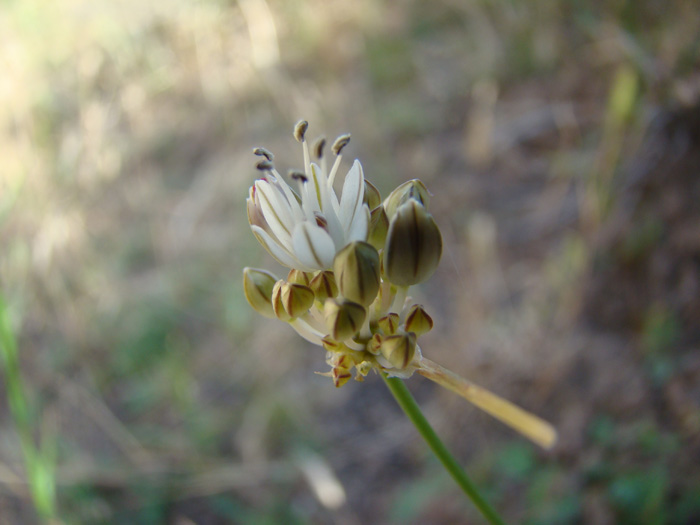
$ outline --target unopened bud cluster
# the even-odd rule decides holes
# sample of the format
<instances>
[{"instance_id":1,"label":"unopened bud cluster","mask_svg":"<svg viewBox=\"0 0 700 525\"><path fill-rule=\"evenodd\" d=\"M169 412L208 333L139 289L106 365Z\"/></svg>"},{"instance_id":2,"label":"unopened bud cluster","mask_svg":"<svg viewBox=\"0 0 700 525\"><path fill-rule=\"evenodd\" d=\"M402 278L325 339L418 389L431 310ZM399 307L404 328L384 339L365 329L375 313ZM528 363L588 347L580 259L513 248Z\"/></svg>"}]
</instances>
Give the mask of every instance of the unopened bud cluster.
<instances>
[{"instance_id":1,"label":"unopened bud cluster","mask_svg":"<svg viewBox=\"0 0 700 525\"><path fill-rule=\"evenodd\" d=\"M295 127L294 136L303 146L304 170L293 171L289 185L273 166L273 154L263 148L255 148L254 153L262 158L257 165L264 175L251 189L248 200L248 215L254 234L275 259L291 269L285 279L281 279L264 270L244 269L244 291L250 305L262 315L289 323L302 337L325 348L331 370L328 374L339 387L353 377L361 381L371 369L380 369L394 375L409 376L420 357L417 338L432 329L433 321L421 305L415 304L407 297L408 287L428 279L434 272L441 257L442 239L438 226L428 211L429 193L422 181L413 180L400 185L384 201L375 186L365 179L359 162L355 161L345 178L341 195L336 194L333 184L344 148L350 141L350 135L339 136L331 148L336 160L329 171L323 154L325 139L319 139L311 149L306 140L308 124L304 120Z\"/></svg>"}]
</instances>

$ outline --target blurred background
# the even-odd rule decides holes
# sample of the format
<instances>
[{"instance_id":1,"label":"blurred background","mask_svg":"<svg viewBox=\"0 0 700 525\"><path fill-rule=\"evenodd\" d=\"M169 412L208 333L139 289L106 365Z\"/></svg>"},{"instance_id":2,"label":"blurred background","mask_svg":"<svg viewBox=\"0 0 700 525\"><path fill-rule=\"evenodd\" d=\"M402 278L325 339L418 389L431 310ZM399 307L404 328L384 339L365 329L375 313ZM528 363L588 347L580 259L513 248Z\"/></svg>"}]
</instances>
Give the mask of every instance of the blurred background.
<instances>
[{"instance_id":1,"label":"blurred background","mask_svg":"<svg viewBox=\"0 0 700 525\"><path fill-rule=\"evenodd\" d=\"M242 294L241 272L244 265L282 271L254 240L247 223L244 200L255 177L253 146L270 148L281 170L301 167L301 150L290 132L299 118L310 120L310 136L352 133L345 168L355 156L384 195L404 180L420 177L434 194L430 208L443 232L446 252L436 275L412 294L433 314L437 329L420 339L425 355L550 420L561 433L555 449L546 453L452 394L416 375L408 383L432 424L509 523L688 523L700 521L700 148L700 16L694 1L468 1L97 0L9 0L0 7L0 294L0 337L4 367L0 412L0 524L37 524L43 516L54 523L239 524L479 523L480 517L430 454L377 376L339 388L313 371L327 371L323 351L303 341L285 324L264 319L250 310Z\"/></svg>"}]
</instances>

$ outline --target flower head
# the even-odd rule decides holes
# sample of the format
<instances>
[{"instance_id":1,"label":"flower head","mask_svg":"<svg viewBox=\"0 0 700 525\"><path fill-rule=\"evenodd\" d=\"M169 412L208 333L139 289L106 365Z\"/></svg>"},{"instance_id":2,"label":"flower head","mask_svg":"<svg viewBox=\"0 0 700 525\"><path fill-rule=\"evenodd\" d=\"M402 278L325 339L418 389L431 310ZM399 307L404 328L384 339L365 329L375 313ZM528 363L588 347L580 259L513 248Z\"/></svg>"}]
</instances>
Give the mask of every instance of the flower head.
<instances>
[{"instance_id":1,"label":"flower head","mask_svg":"<svg viewBox=\"0 0 700 525\"><path fill-rule=\"evenodd\" d=\"M338 387L350 380L354 369L356 380L362 381L372 368L392 376L409 377L416 372L454 391L544 446L551 446L556 435L549 425L489 392L474 385L423 357L418 342L419 337L433 328L433 318L407 295L408 288L429 278L437 268L442 252L442 237L436 222L428 212L429 192L422 182L415 180L402 184L383 201L378 190L365 178L359 161L355 160L345 177L340 198L335 193L333 185L349 135L340 136L331 147L336 159L329 172L323 154L325 140L320 140L312 150L319 163L310 162L311 152L305 138L309 123L302 121L295 126L294 136L303 146L304 170L289 175L297 186L296 193L274 167L272 154L262 147L253 152L261 158L256 167L265 175L250 188L247 206L250 225L256 237L277 261L291 269L286 279L280 279L266 271L247 268L244 272L244 289L250 305L260 313L286 322L303 338L325 349L331 370L328 375Z\"/></svg>"},{"instance_id":2,"label":"flower head","mask_svg":"<svg viewBox=\"0 0 700 525\"><path fill-rule=\"evenodd\" d=\"M295 137L303 144L304 170L290 172L290 177L297 187L296 193L273 166L273 155L263 148L256 148L255 153L263 158L256 167L265 174L251 187L247 201L248 217L253 232L259 241L278 262L287 267L307 272L328 269L332 264L336 253L349 243L355 241L366 241L368 234L370 211L364 200L365 181L361 164L356 159L345 177L340 198L336 195L333 185L342 157L342 151L350 139L349 135L340 136L335 142L332 149L336 157L330 172L326 171L326 160L323 154L325 140L321 139L313 150L319 163L312 162L308 144L305 137L308 123L301 121L295 128Z\"/></svg>"}]
</instances>

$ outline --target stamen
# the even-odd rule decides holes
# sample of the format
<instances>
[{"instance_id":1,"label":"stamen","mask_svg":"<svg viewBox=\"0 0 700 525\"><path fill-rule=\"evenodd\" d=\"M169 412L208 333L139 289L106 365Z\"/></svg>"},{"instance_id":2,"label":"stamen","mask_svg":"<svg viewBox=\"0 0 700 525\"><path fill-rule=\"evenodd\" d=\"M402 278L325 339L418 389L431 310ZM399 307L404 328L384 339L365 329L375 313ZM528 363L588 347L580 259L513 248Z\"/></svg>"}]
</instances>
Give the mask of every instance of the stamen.
<instances>
[{"instance_id":1,"label":"stamen","mask_svg":"<svg viewBox=\"0 0 700 525\"><path fill-rule=\"evenodd\" d=\"M324 216L317 212L314 213L314 214L316 222L317 225L327 231L328 231L328 222L326 218Z\"/></svg>"},{"instance_id":2,"label":"stamen","mask_svg":"<svg viewBox=\"0 0 700 525\"><path fill-rule=\"evenodd\" d=\"M262 156L266 158L267 160L272 161L274 160L274 156L270 151L265 148L261 147L256 147L253 151L254 155L258 156Z\"/></svg>"},{"instance_id":3,"label":"stamen","mask_svg":"<svg viewBox=\"0 0 700 525\"><path fill-rule=\"evenodd\" d=\"M332 187L337 172L342 158L342 155L337 155L328 177L329 186Z\"/></svg>"},{"instance_id":4,"label":"stamen","mask_svg":"<svg viewBox=\"0 0 700 525\"><path fill-rule=\"evenodd\" d=\"M338 137L335 141L332 147L332 151L333 151L335 155L340 155L342 149L350 142L351 134L345 134Z\"/></svg>"},{"instance_id":5,"label":"stamen","mask_svg":"<svg viewBox=\"0 0 700 525\"><path fill-rule=\"evenodd\" d=\"M258 170L263 171L270 171L274 169L274 166L272 162L266 158L259 161L255 166Z\"/></svg>"},{"instance_id":6,"label":"stamen","mask_svg":"<svg viewBox=\"0 0 700 525\"><path fill-rule=\"evenodd\" d=\"M294 135L295 139L299 142L304 142L306 132L308 128L308 122L304 120L300 120L294 127Z\"/></svg>"},{"instance_id":7,"label":"stamen","mask_svg":"<svg viewBox=\"0 0 700 525\"><path fill-rule=\"evenodd\" d=\"M303 184L304 183L308 182L308 178L303 172L296 170L289 170L288 175L291 179L299 182Z\"/></svg>"},{"instance_id":8,"label":"stamen","mask_svg":"<svg viewBox=\"0 0 700 525\"><path fill-rule=\"evenodd\" d=\"M315 143L313 147L314 154L317 159L321 160L323 157L323 151L326 144L326 139L323 137L319 137Z\"/></svg>"}]
</instances>

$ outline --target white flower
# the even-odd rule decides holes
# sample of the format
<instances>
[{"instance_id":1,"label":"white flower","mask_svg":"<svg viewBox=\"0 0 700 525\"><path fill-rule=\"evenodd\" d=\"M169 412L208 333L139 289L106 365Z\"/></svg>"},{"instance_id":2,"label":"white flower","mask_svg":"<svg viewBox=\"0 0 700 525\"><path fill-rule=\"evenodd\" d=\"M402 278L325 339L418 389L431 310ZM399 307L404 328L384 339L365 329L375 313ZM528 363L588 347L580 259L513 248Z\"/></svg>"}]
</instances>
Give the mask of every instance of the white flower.
<instances>
[{"instance_id":1,"label":"white flower","mask_svg":"<svg viewBox=\"0 0 700 525\"><path fill-rule=\"evenodd\" d=\"M349 141L349 135L340 137L332 147L337 156L332 168L327 175L323 153L323 142L315 149L321 164L311 163L308 145L304 137L307 124L304 120L296 126L295 135L302 143L304 156L304 172L292 173L291 177L299 184L299 192L295 193L273 166L271 154L262 148L255 149L255 153L266 158L257 164L264 176L251 187L247 201L248 217L254 235L275 259L284 266L303 271L325 270L331 266L336 253L349 243L355 241L366 241L368 233L370 210L363 201L365 184L362 166L356 159L345 177L340 200L334 191L333 182L340 163L342 149Z\"/></svg>"}]
</instances>

